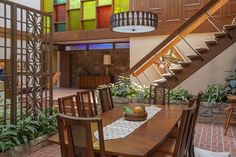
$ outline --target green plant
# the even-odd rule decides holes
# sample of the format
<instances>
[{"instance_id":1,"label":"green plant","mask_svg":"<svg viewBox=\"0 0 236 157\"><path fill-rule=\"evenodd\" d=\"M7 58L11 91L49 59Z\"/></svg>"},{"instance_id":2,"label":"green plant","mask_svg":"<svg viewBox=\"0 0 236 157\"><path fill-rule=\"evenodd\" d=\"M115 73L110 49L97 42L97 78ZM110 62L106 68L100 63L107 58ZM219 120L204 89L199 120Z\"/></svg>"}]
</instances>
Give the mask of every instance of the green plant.
<instances>
[{"instance_id":1,"label":"green plant","mask_svg":"<svg viewBox=\"0 0 236 157\"><path fill-rule=\"evenodd\" d=\"M114 96L125 97L132 98L136 97L138 93L138 89L140 88L138 85L131 81L129 77L127 77L119 76L119 77L116 83L112 84L111 83L111 87L112 95Z\"/></svg>"},{"instance_id":2,"label":"green plant","mask_svg":"<svg viewBox=\"0 0 236 157\"><path fill-rule=\"evenodd\" d=\"M137 93L137 101L140 102L147 102L150 98L150 90L149 86L145 86L141 87L141 85Z\"/></svg>"},{"instance_id":3,"label":"green plant","mask_svg":"<svg viewBox=\"0 0 236 157\"><path fill-rule=\"evenodd\" d=\"M21 144L19 139L18 138L16 130L16 126L14 125L3 125L1 126L0 127L0 152L5 152L5 151L14 149L15 147Z\"/></svg>"},{"instance_id":4,"label":"green plant","mask_svg":"<svg viewBox=\"0 0 236 157\"><path fill-rule=\"evenodd\" d=\"M171 90L169 94L170 96L170 100L178 100L185 101L191 98L191 94L185 89L180 89L180 88L176 90Z\"/></svg>"},{"instance_id":5,"label":"green plant","mask_svg":"<svg viewBox=\"0 0 236 157\"><path fill-rule=\"evenodd\" d=\"M236 69L233 71L227 71L230 73L225 79L226 82L225 87L225 92L228 94L232 95L236 95Z\"/></svg>"},{"instance_id":6,"label":"green plant","mask_svg":"<svg viewBox=\"0 0 236 157\"><path fill-rule=\"evenodd\" d=\"M203 95L202 100L210 103L217 103L226 101L226 94L225 89L223 85L215 84L211 85L209 85L206 90L205 90Z\"/></svg>"}]
</instances>

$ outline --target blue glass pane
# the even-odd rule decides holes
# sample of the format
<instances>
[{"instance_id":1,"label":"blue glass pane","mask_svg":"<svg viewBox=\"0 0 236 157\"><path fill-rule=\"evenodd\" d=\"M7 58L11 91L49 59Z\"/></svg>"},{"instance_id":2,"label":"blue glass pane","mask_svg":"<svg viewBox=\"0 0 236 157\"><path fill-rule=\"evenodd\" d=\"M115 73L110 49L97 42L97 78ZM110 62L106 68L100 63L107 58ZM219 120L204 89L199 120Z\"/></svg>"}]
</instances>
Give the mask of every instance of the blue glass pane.
<instances>
[{"instance_id":1,"label":"blue glass pane","mask_svg":"<svg viewBox=\"0 0 236 157\"><path fill-rule=\"evenodd\" d=\"M113 49L113 44L89 44L89 48L90 50L103 49Z\"/></svg>"},{"instance_id":2,"label":"blue glass pane","mask_svg":"<svg viewBox=\"0 0 236 157\"><path fill-rule=\"evenodd\" d=\"M115 45L115 49L126 49L130 48L130 44L128 43L116 43Z\"/></svg>"},{"instance_id":3,"label":"blue glass pane","mask_svg":"<svg viewBox=\"0 0 236 157\"><path fill-rule=\"evenodd\" d=\"M78 45L74 45L66 46L65 49L67 51L80 50L87 50L87 45L85 44L80 44Z\"/></svg>"}]
</instances>

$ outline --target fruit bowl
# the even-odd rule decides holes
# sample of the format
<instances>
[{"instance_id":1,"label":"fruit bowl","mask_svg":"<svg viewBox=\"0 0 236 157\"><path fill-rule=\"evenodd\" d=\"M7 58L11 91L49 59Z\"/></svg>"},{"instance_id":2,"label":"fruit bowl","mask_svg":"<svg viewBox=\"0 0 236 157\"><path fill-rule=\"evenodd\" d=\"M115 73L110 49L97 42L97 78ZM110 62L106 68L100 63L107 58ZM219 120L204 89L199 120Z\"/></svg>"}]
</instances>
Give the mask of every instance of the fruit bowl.
<instances>
[{"instance_id":1,"label":"fruit bowl","mask_svg":"<svg viewBox=\"0 0 236 157\"><path fill-rule=\"evenodd\" d=\"M140 105L137 105L132 109L128 107L127 106L123 107L123 111L124 119L130 121L142 121L146 120L147 116L147 112L145 111L145 107Z\"/></svg>"},{"instance_id":2,"label":"fruit bowl","mask_svg":"<svg viewBox=\"0 0 236 157\"><path fill-rule=\"evenodd\" d=\"M145 111L141 113L124 113L124 119L130 121L143 121L147 119L147 112Z\"/></svg>"}]
</instances>

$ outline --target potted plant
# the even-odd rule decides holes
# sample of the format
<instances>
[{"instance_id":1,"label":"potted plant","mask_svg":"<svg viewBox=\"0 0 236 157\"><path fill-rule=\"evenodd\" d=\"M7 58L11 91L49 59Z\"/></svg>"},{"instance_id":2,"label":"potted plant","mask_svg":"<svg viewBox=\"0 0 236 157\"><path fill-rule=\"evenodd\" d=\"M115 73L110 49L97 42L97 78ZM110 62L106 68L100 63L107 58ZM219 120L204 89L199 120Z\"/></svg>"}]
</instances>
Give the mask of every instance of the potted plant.
<instances>
[{"instance_id":1,"label":"potted plant","mask_svg":"<svg viewBox=\"0 0 236 157\"><path fill-rule=\"evenodd\" d=\"M171 90L169 94L170 98L170 103L173 104L171 103L176 104L185 105L187 104L187 100L188 100L192 97L190 93L185 89L183 89L179 88L175 90ZM167 98L167 94L166 92L166 96Z\"/></svg>"}]
</instances>

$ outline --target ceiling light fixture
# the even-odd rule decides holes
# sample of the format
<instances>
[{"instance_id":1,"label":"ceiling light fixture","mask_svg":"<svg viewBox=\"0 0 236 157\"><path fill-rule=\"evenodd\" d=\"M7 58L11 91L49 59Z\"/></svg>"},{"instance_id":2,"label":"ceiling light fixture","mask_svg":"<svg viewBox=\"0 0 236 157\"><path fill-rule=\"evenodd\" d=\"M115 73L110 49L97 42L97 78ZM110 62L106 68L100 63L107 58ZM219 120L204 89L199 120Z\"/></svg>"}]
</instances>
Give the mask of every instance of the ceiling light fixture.
<instances>
[{"instance_id":1,"label":"ceiling light fixture","mask_svg":"<svg viewBox=\"0 0 236 157\"><path fill-rule=\"evenodd\" d=\"M115 32L128 33L142 33L155 31L158 25L158 15L154 13L150 12L142 11L126 11L128 12L123 12L115 14L112 15L110 20L111 30Z\"/></svg>"}]
</instances>

